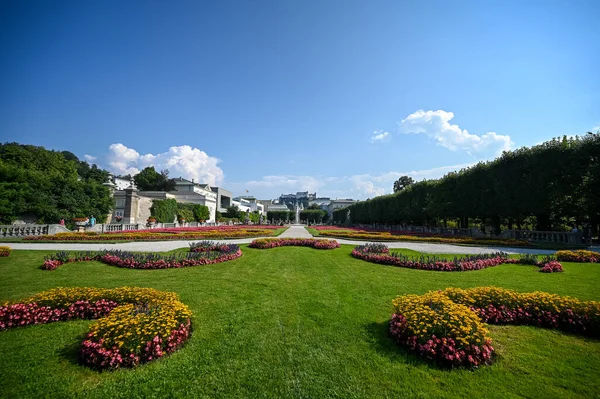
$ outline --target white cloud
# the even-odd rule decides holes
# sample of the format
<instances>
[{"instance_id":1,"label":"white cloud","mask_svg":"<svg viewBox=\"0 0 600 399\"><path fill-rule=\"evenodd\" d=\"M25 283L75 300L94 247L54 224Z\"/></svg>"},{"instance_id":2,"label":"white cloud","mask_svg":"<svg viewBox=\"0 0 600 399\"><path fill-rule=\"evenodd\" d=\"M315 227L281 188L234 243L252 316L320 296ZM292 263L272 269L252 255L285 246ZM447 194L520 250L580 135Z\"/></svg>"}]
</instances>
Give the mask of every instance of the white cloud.
<instances>
[{"instance_id":1,"label":"white cloud","mask_svg":"<svg viewBox=\"0 0 600 399\"><path fill-rule=\"evenodd\" d=\"M93 162L98 158L91 155L85 154L84 157L88 162Z\"/></svg>"},{"instance_id":2,"label":"white cloud","mask_svg":"<svg viewBox=\"0 0 600 399\"><path fill-rule=\"evenodd\" d=\"M460 164L423 170L401 172L391 171L379 174L363 174L347 176L308 176L286 175L273 175L265 176L261 179L244 182L230 182L225 184L226 188L231 190L235 193L242 193L248 190L250 194L262 199L277 198L281 194L293 193L300 191L316 192L319 197L364 199L391 193L393 189L393 182L401 176L406 175L410 176L417 181L439 178L449 172L456 171L474 164Z\"/></svg>"},{"instance_id":3,"label":"white cloud","mask_svg":"<svg viewBox=\"0 0 600 399\"><path fill-rule=\"evenodd\" d=\"M399 123L400 132L408 134L424 134L434 139L439 145L454 151L461 150L475 154L490 153L494 155L499 155L502 151L511 149L514 145L509 135L500 135L494 132L489 132L480 136L469 133L466 129L462 129L457 125L452 125L449 123L454 117L454 113L441 110L433 111L418 110L418 111L408 116Z\"/></svg>"},{"instance_id":4,"label":"white cloud","mask_svg":"<svg viewBox=\"0 0 600 399\"><path fill-rule=\"evenodd\" d=\"M375 142L384 140L385 138L389 136L389 132L378 131L374 131L370 140L372 144L373 143L376 143Z\"/></svg>"},{"instance_id":5,"label":"white cloud","mask_svg":"<svg viewBox=\"0 0 600 399\"><path fill-rule=\"evenodd\" d=\"M211 185L219 185L223 180L224 175L222 170L218 165L219 159L210 156L203 151L188 145L170 147L168 151L154 155L155 154L141 154L134 149L126 146L120 143L109 145L109 151L105 158L109 170L117 174L136 174L142 169L148 166L154 166L157 171L168 169L171 177L177 177L181 176L188 179L194 179L198 182L207 183Z\"/></svg>"}]
</instances>

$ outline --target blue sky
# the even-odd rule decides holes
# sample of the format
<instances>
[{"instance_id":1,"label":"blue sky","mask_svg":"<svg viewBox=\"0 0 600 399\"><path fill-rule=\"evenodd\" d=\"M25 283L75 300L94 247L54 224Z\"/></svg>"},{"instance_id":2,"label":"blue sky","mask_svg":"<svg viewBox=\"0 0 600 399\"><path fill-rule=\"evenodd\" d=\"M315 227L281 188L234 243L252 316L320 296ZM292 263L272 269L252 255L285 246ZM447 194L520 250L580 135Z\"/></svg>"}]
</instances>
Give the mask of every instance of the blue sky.
<instances>
[{"instance_id":1,"label":"blue sky","mask_svg":"<svg viewBox=\"0 0 600 399\"><path fill-rule=\"evenodd\" d=\"M555 136L582 134L600 126L600 1L453 1L221 1L0 1L0 140L42 145L49 149L69 150L119 174L153 164L170 170L172 177L183 176L222 186L240 194L246 190L261 198L274 198L281 193L309 190L322 195L363 199L391 191L393 181L403 173L419 179L440 177L444 173L494 156L504 149L532 145Z\"/></svg>"}]
</instances>

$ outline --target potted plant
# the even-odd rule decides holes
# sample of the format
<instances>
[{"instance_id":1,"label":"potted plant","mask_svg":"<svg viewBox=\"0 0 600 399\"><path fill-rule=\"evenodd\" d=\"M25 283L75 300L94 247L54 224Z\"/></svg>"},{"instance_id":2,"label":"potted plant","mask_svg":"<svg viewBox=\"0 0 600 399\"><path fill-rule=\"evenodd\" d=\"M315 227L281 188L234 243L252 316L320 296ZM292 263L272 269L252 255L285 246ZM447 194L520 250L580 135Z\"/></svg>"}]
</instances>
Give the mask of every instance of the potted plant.
<instances>
[{"instance_id":1,"label":"potted plant","mask_svg":"<svg viewBox=\"0 0 600 399\"><path fill-rule=\"evenodd\" d=\"M116 216L115 219L117 222L121 222L123 218L122 216Z\"/></svg>"},{"instance_id":2,"label":"potted plant","mask_svg":"<svg viewBox=\"0 0 600 399\"><path fill-rule=\"evenodd\" d=\"M156 218L155 218L151 216L147 220L148 227L152 227L155 226L156 222Z\"/></svg>"},{"instance_id":3,"label":"potted plant","mask_svg":"<svg viewBox=\"0 0 600 399\"><path fill-rule=\"evenodd\" d=\"M184 218L180 217L178 219L180 225L184 225L186 220Z\"/></svg>"},{"instance_id":4,"label":"potted plant","mask_svg":"<svg viewBox=\"0 0 600 399\"><path fill-rule=\"evenodd\" d=\"M74 217L76 218L72 218L72 220L76 226L81 227L85 226L87 224L88 220L88 218L86 217Z\"/></svg>"}]
</instances>

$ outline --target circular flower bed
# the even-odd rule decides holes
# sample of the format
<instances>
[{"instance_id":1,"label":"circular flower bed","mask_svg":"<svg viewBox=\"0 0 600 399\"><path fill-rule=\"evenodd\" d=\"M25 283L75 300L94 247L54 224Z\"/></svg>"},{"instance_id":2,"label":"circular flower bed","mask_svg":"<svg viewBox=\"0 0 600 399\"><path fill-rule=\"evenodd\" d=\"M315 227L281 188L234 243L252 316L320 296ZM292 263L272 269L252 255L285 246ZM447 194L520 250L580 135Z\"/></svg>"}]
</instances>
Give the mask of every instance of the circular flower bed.
<instances>
[{"instance_id":1,"label":"circular flower bed","mask_svg":"<svg viewBox=\"0 0 600 399\"><path fill-rule=\"evenodd\" d=\"M159 291L147 288L124 287L113 289L83 288L58 288L43 292L15 303L6 303L0 306L0 330L22 326L77 319L99 319L90 325L90 330L82 344L79 352L81 361L91 367L101 369L114 369L122 367L132 367L164 356L180 348L191 335L191 312L186 305L181 302L175 293Z\"/></svg>"},{"instance_id":2,"label":"circular flower bed","mask_svg":"<svg viewBox=\"0 0 600 399\"><path fill-rule=\"evenodd\" d=\"M338 242L334 240L322 239L311 239L289 238L266 238L264 239L257 239L252 241L248 246L252 248L263 249L267 249L284 246L301 246L310 247L318 249L333 249L341 247Z\"/></svg>"},{"instance_id":3,"label":"circular flower bed","mask_svg":"<svg viewBox=\"0 0 600 399\"><path fill-rule=\"evenodd\" d=\"M540 272L563 272L562 265L552 258L546 257L542 261L538 261L536 255L527 255L520 258L522 259L510 259L506 253L500 252L492 254L485 254L456 257L452 260L445 259L434 256L406 256L399 253L391 252L387 246L383 244L365 244L354 248L351 255L356 258L374 263L414 269L440 271L465 271L478 270L495 266L502 264L516 264L520 263L529 264L534 264L540 267Z\"/></svg>"},{"instance_id":4,"label":"circular flower bed","mask_svg":"<svg viewBox=\"0 0 600 399\"><path fill-rule=\"evenodd\" d=\"M63 251L47 257L42 265L42 269L47 270L54 270L64 263L72 262L91 261L97 260L110 265L124 268L143 269L155 269L178 268L219 263L239 258L242 254L240 247L236 244L225 244L204 242L190 244L190 253L167 254L155 253L135 253L115 250L111 251L67 253Z\"/></svg>"},{"instance_id":5,"label":"circular flower bed","mask_svg":"<svg viewBox=\"0 0 600 399\"><path fill-rule=\"evenodd\" d=\"M522 293L495 287L479 287L470 289L449 288L444 291L430 292L423 295L407 295L398 297L393 300L394 312L390 324L390 332L397 342L417 354L444 366L465 366L474 367L492 362L494 349L484 323L497 324L528 325L561 330L600 338L600 302L586 302L573 298L560 296L542 292Z\"/></svg>"}]
</instances>

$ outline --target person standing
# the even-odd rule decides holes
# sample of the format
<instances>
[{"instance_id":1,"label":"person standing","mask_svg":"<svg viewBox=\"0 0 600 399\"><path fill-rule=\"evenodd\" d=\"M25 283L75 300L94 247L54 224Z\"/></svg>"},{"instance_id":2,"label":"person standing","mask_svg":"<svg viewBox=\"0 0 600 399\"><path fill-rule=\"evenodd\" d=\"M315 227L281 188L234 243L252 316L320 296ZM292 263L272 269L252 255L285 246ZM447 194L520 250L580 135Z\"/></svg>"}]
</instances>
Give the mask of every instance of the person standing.
<instances>
[{"instance_id":1,"label":"person standing","mask_svg":"<svg viewBox=\"0 0 600 399\"><path fill-rule=\"evenodd\" d=\"M61 218L59 223L60 223L61 226L64 226L65 224L65 220L62 218Z\"/></svg>"},{"instance_id":2,"label":"person standing","mask_svg":"<svg viewBox=\"0 0 600 399\"><path fill-rule=\"evenodd\" d=\"M92 215L90 219L90 226L92 227L96 224L96 220L94 216Z\"/></svg>"},{"instance_id":3,"label":"person standing","mask_svg":"<svg viewBox=\"0 0 600 399\"><path fill-rule=\"evenodd\" d=\"M584 225L582 237L583 243L584 245L591 246L592 244L592 239L591 226L588 222Z\"/></svg>"}]
</instances>

